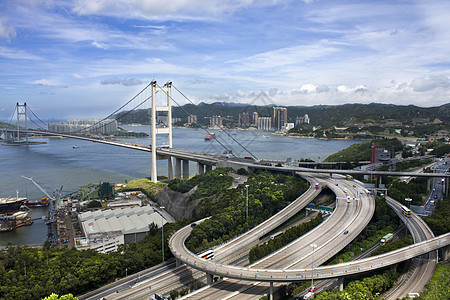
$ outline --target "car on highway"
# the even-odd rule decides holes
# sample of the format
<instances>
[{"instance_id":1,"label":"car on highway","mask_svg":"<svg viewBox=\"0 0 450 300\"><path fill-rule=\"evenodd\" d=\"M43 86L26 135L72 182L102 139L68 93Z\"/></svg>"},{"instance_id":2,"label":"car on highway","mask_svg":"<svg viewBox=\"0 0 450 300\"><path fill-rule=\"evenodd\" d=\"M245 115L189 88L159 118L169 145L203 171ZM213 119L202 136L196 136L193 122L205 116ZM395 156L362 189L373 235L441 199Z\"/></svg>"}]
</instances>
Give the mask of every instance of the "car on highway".
<instances>
[{"instance_id":1,"label":"car on highway","mask_svg":"<svg viewBox=\"0 0 450 300\"><path fill-rule=\"evenodd\" d=\"M310 287L309 290L311 292L313 292L317 290L317 286L312 286L314 287Z\"/></svg>"},{"instance_id":2,"label":"car on highway","mask_svg":"<svg viewBox=\"0 0 450 300\"><path fill-rule=\"evenodd\" d=\"M303 298L304 300L313 298L314 294L313 292L309 292L303 296Z\"/></svg>"},{"instance_id":3,"label":"car on highway","mask_svg":"<svg viewBox=\"0 0 450 300\"><path fill-rule=\"evenodd\" d=\"M347 235L348 234L348 230L345 230L344 233L344 235Z\"/></svg>"}]
</instances>

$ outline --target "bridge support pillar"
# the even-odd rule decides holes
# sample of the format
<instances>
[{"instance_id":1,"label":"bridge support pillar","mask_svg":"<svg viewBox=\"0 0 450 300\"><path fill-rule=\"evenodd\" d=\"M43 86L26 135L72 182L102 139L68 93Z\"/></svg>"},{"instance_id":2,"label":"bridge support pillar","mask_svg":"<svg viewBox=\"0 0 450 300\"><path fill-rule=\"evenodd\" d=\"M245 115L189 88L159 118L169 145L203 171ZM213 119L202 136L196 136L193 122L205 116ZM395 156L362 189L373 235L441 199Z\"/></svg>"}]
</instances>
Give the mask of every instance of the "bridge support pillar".
<instances>
[{"instance_id":1,"label":"bridge support pillar","mask_svg":"<svg viewBox=\"0 0 450 300\"><path fill-rule=\"evenodd\" d=\"M206 273L207 280L207 284L210 285L213 283L213 275L208 273Z\"/></svg>"},{"instance_id":2,"label":"bridge support pillar","mask_svg":"<svg viewBox=\"0 0 450 300\"><path fill-rule=\"evenodd\" d=\"M202 174L204 173L204 169L205 165L199 162L197 163L198 169L198 175Z\"/></svg>"},{"instance_id":3,"label":"bridge support pillar","mask_svg":"<svg viewBox=\"0 0 450 300\"><path fill-rule=\"evenodd\" d=\"M177 158L175 158L175 170L174 175L176 179L181 179L181 159Z\"/></svg>"},{"instance_id":4,"label":"bridge support pillar","mask_svg":"<svg viewBox=\"0 0 450 300\"><path fill-rule=\"evenodd\" d=\"M178 267L182 265L183 263L178 259L176 259L176 267Z\"/></svg>"},{"instance_id":5,"label":"bridge support pillar","mask_svg":"<svg viewBox=\"0 0 450 300\"><path fill-rule=\"evenodd\" d=\"M189 160L183 160L183 180L189 180Z\"/></svg>"},{"instance_id":6,"label":"bridge support pillar","mask_svg":"<svg viewBox=\"0 0 450 300\"><path fill-rule=\"evenodd\" d=\"M270 282L269 293L269 300L273 300L273 282Z\"/></svg>"},{"instance_id":7,"label":"bridge support pillar","mask_svg":"<svg viewBox=\"0 0 450 300\"><path fill-rule=\"evenodd\" d=\"M440 249L439 249L438 253L440 258L440 260L444 262L448 260L448 251L450 250L450 246L446 246L448 247L444 247Z\"/></svg>"},{"instance_id":8,"label":"bridge support pillar","mask_svg":"<svg viewBox=\"0 0 450 300\"><path fill-rule=\"evenodd\" d=\"M172 157L169 157L168 160L168 178L169 180L173 180L174 178L173 166L173 162Z\"/></svg>"},{"instance_id":9,"label":"bridge support pillar","mask_svg":"<svg viewBox=\"0 0 450 300\"><path fill-rule=\"evenodd\" d=\"M338 289L339 291L343 291L344 287L344 277L341 277L339 278L338 279L337 285L338 283Z\"/></svg>"},{"instance_id":10,"label":"bridge support pillar","mask_svg":"<svg viewBox=\"0 0 450 300\"><path fill-rule=\"evenodd\" d=\"M398 264L394 264L390 266L390 270L392 271L396 271L397 267Z\"/></svg>"},{"instance_id":11,"label":"bridge support pillar","mask_svg":"<svg viewBox=\"0 0 450 300\"><path fill-rule=\"evenodd\" d=\"M206 165L205 168L206 170L205 171L207 172L211 171L213 166L211 165Z\"/></svg>"}]
</instances>

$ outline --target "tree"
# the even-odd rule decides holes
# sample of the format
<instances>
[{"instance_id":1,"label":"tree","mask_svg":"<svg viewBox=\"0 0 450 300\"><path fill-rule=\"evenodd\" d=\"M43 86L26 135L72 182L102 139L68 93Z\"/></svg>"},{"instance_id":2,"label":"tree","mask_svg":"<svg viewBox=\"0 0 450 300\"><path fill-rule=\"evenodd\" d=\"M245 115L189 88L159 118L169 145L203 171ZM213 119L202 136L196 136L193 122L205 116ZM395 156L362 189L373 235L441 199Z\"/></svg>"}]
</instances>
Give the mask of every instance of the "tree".
<instances>
[{"instance_id":1,"label":"tree","mask_svg":"<svg viewBox=\"0 0 450 300\"><path fill-rule=\"evenodd\" d=\"M78 298L69 293L70 294L62 295L63 296L58 296L58 294L52 293L51 295L42 299L43 300L78 300Z\"/></svg>"},{"instance_id":2,"label":"tree","mask_svg":"<svg viewBox=\"0 0 450 300\"><path fill-rule=\"evenodd\" d=\"M98 208L102 207L102 205L99 201L95 200L93 200L86 206L89 208Z\"/></svg>"}]
</instances>

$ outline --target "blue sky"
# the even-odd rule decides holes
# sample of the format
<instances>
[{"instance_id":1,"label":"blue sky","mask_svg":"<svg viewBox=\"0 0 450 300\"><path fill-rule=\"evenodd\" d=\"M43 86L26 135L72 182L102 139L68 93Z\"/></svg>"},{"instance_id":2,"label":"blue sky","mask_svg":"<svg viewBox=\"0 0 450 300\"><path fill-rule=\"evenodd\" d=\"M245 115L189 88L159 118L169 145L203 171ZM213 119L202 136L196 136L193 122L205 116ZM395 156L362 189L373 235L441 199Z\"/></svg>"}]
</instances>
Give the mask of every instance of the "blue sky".
<instances>
[{"instance_id":1,"label":"blue sky","mask_svg":"<svg viewBox=\"0 0 450 300\"><path fill-rule=\"evenodd\" d=\"M65 0L0 0L0 120L10 120L16 102L26 102L40 118L75 118L104 117L131 98L153 79L162 84L169 80L194 102L226 102L257 103L258 95L266 93L273 103L280 105L331 105L349 103L387 103L428 107L448 103L450 94L450 20L450 1L400 1L253 0ZM181 104L187 103L181 98L177 101Z\"/></svg>"}]
</instances>

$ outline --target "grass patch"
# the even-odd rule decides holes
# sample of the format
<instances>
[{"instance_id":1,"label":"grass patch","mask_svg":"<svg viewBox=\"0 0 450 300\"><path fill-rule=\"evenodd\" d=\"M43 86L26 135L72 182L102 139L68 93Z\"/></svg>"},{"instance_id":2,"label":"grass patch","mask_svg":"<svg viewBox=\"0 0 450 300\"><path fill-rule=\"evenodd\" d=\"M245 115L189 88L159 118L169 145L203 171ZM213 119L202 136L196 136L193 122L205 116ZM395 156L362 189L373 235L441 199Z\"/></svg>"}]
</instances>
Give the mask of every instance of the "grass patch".
<instances>
[{"instance_id":1,"label":"grass patch","mask_svg":"<svg viewBox=\"0 0 450 300\"><path fill-rule=\"evenodd\" d=\"M148 196L154 195L163 189L168 184L160 182L154 183L148 178L138 178L140 179L135 179L128 182L121 188L116 191L121 192L134 190L138 190L141 191L147 195Z\"/></svg>"}]
</instances>

